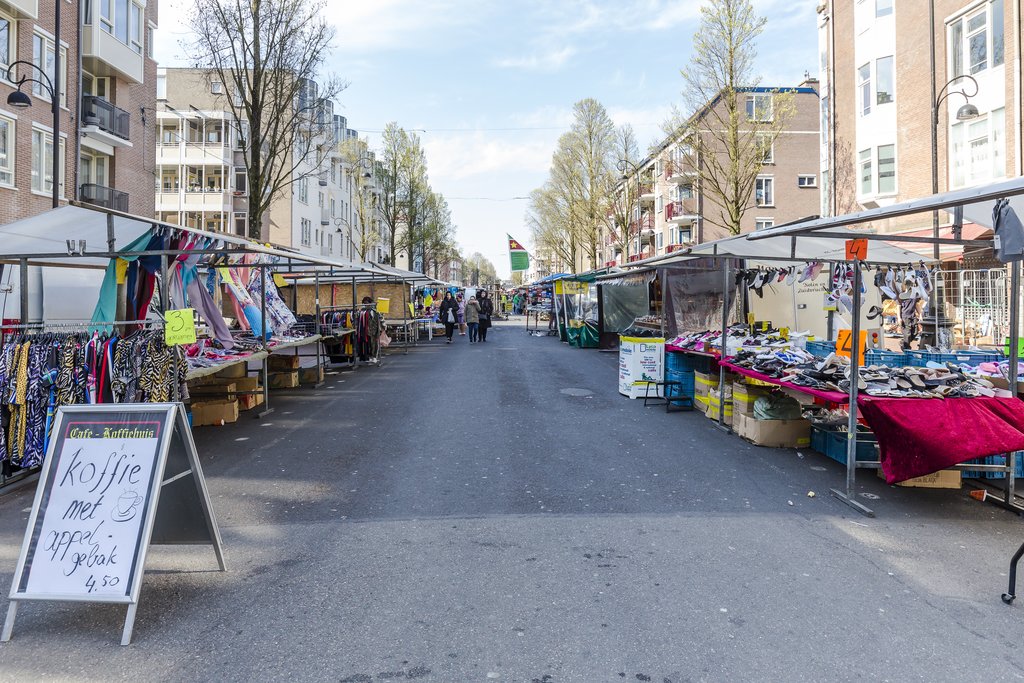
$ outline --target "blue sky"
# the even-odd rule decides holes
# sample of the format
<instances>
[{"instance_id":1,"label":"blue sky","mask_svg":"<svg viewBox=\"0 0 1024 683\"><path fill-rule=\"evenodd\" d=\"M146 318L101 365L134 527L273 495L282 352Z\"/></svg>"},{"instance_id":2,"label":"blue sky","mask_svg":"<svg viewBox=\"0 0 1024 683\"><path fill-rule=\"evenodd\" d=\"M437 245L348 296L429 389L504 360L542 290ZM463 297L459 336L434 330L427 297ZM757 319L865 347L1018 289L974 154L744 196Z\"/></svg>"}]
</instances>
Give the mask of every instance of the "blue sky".
<instances>
[{"instance_id":1,"label":"blue sky","mask_svg":"<svg viewBox=\"0 0 1024 683\"><path fill-rule=\"evenodd\" d=\"M339 113L374 146L379 143L379 131L391 120L408 129L420 129L432 186L449 198L460 246L466 255L478 250L493 262L501 275L508 275L506 232L530 246L530 234L523 221L527 202L518 199L543 183L558 136L569 128L573 102L589 96L601 101L617 124L631 123L643 147L657 138L673 104L680 104L681 70L688 63L700 2L689 0L328 0L326 14L338 31L329 69L351 84L339 97ZM763 85L795 85L817 68L816 0L752 0L756 10L769 21L759 44L758 71ZM181 19L191 8L190 0L162 0L155 56L165 66L185 65L177 42L186 32Z\"/></svg>"}]
</instances>

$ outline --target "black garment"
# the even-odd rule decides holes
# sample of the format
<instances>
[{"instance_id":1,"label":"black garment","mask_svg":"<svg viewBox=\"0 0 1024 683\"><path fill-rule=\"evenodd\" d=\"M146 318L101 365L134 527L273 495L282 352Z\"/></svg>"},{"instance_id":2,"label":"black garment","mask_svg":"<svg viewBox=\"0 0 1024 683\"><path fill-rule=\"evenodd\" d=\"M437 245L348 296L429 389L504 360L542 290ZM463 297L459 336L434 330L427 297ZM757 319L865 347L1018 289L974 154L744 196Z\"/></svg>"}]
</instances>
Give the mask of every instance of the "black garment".
<instances>
[{"instance_id":1,"label":"black garment","mask_svg":"<svg viewBox=\"0 0 1024 683\"><path fill-rule=\"evenodd\" d=\"M491 324L491 318L494 309L492 300L486 296L479 299L480 314L479 335L480 341L486 342L487 332Z\"/></svg>"},{"instance_id":2,"label":"black garment","mask_svg":"<svg viewBox=\"0 0 1024 683\"><path fill-rule=\"evenodd\" d=\"M451 323L445 322L445 336L449 342L452 340L454 331L458 323Z\"/></svg>"},{"instance_id":3,"label":"black garment","mask_svg":"<svg viewBox=\"0 0 1024 683\"><path fill-rule=\"evenodd\" d=\"M454 325L458 322L458 302L453 298L445 298L440 305L438 315L440 321L445 325L446 335L451 341ZM448 321L448 312L451 311L453 323Z\"/></svg>"}]
</instances>

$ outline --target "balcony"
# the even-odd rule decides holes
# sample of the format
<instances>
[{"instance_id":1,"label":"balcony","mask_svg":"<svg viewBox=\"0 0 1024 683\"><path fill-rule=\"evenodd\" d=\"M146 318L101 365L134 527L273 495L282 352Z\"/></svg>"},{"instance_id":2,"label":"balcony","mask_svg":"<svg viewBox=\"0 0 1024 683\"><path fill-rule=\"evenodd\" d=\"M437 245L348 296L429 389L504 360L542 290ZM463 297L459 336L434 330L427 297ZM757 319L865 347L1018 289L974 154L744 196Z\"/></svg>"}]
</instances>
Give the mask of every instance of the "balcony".
<instances>
[{"instance_id":1,"label":"balcony","mask_svg":"<svg viewBox=\"0 0 1024 683\"><path fill-rule=\"evenodd\" d=\"M672 253L672 252L684 250L691 246L688 244L671 244L666 247L666 253Z\"/></svg>"},{"instance_id":2,"label":"balcony","mask_svg":"<svg viewBox=\"0 0 1024 683\"><path fill-rule=\"evenodd\" d=\"M676 159L666 162L664 175L666 180L673 183L681 183L696 176L696 174L683 159Z\"/></svg>"},{"instance_id":3,"label":"balcony","mask_svg":"<svg viewBox=\"0 0 1024 683\"><path fill-rule=\"evenodd\" d=\"M688 198L683 200L667 203L665 206L665 220L673 224L693 223L697 217L697 202L695 198Z\"/></svg>"},{"instance_id":4,"label":"balcony","mask_svg":"<svg viewBox=\"0 0 1024 683\"><path fill-rule=\"evenodd\" d=\"M605 262L605 267L613 267L617 266L618 262L615 260L610 260Z\"/></svg>"},{"instance_id":5,"label":"balcony","mask_svg":"<svg viewBox=\"0 0 1024 683\"><path fill-rule=\"evenodd\" d=\"M81 202L92 204L98 206L123 212L128 212L129 194L105 186L93 184L84 184L80 186L79 194Z\"/></svg>"},{"instance_id":6,"label":"balcony","mask_svg":"<svg viewBox=\"0 0 1024 683\"><path fill-rule=\"evenodd\" d=\"M4 3L16 12L16 18L23 19L38 19L39 15L38 0L6 0Z\"/></svg>"},{"instance_id":7,"label":"balcony","mask_svg":"<svg viewBox=\"0 0 1024 683\"><path fill-rule=\"evenodd\" d=\"M640 195L639 197L641 204L652 204L655 200L655 186L653 181L640 184Z\"/></svg>"},{"instance_id":8,"label":"balcony","mask_svg":"<svg viewBox=\"0 0 1024 683\"><path fill-rule=\"evenodd\" d=\"M130 113L117 107L104 98L96 96L86 95L82 97L82 107L81 132L88 137L115 148L122 147L132 147L130 140Z\"/></svg>"},{"instance_id":9,"label":"balcony","mask_svg":"<svg viewBox=\"0 0 1024 683\"><path fill-rule=\"evenodd\" d=\"M650 213L645 213L638 222L635 220L630 223L630 234L633 235L647 231L653 231L654 227L654 216Z\"/></svg>"},{"instance_id":10,"label":"balcony","mask_svg":"<svg viewBox=\"0 0 1024 683\"><path fill-rule=\"evenodd\" d=\"M87 17L91 17L92 23L84 23L81 30L82 52L82 67L95 76L120 78L141 85L144 81L144 58L142 54L101 28L99 19L100 9L98 0L83 0L83 12Z\"/></svg>"}]
</instances>

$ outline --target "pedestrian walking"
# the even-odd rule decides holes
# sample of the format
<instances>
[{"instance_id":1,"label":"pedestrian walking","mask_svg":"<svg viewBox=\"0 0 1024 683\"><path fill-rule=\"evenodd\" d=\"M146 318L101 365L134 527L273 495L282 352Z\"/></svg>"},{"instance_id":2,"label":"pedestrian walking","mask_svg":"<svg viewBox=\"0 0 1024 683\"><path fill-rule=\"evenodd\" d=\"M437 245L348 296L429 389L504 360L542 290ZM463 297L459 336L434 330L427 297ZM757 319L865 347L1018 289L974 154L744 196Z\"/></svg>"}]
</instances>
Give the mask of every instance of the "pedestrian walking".
<instances>
[{"instance_id":1,"label":"pedestrian walking","mask_svg":"<svg viewBox=\"0 0 1024 683\"><path fill-rule=\"evenodd\" d=\"M517 291L513 297L513 310L516 315L521 315L522 313L521 302L522 304L522 298Z\"/></svg>"},{"instance_id":2,"label":"pedestrian walking","mask_svg":"<svg viewBox=\"0 0 1024 683\"><path fill-rule=\"evenodd\" d=\"M457 324L457 319L458 303L452 296L450 292L446 292L443 300L439 308L439 320L445 325L445 335L447 339L446 343L451 344L454 331Z\"/></svg>"},{"instance_id":3,"label":"pedestrian walking","mask_svg":"<svg viewBox=\"0 0 1024 683\"><path fill-rule=\"evenodd\" d=\"M465 319L465 303L462 292L456 295L456 299L458 303L458 312L457 316L460 336L465 336L467 331L467 327Z\"/></svg>"},{"instance_id":4,"label":"pedestrian walking","mask_svg":"<svg viewBox=\"0 0 1024 683\"><path fill-rule=\"evenodd\" d=\"M470 296L465 306L465 315L466 323L468 327L469 343L476 343L479 339L480 309L479 304L475 296Z\"/></svg>"},{"instance_id":5,"label":"pedestrian walking","mask_svg":"<svg viewBox=\"0 0 1024 683\"><path fill-rule=\"evenodd\" d=\"M485 290L480 291L480 298L478 302L479 310L479 342L486 342L487 332L491 324L491 319L494 312L493 302Z\"/></svg>"}]
</instances>

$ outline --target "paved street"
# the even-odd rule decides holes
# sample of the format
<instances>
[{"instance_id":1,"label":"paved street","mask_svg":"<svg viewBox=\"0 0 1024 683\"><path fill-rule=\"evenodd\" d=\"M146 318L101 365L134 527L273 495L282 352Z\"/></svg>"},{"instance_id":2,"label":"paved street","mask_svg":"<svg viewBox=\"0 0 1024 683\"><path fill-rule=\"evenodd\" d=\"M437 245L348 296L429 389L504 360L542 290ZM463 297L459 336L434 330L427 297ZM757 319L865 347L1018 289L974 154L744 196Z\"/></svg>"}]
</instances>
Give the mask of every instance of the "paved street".
<instances>
[{"instance_id":1,"label":"paved street","mask_svg":"<svg viewBox=\"0 0 1024 683\"><path fill-rule=\"evenodd\" d=\"M534 682L812 680L1010 680L1024 678L1020 637L1024 606L1003 606L1007 560L1024 533L1018 517L968 498L965 492L893 488L864 475L861 491L875 495L876 520L859 516L826 493L842 482L841 466L817 454L758 448L721 433L699 413L668 414L616 394L616 354L571 349L550 338L528 337L520 321L496 327L486 344L434 343L388 357L383 367L330 375L324 389L275 395L276 412L261 422L246 416L233 426L197 429L197 440L226 547L229 573L216 573L212 550L156 547L150 555L132 646L118 646L124 608L81 604L24 604L11 642L0 647L0 680L262 680L379 683L398 680ZM9 587L31 500L28 490L0 499L0 584Z\"/></svg>"}]
</instances>

